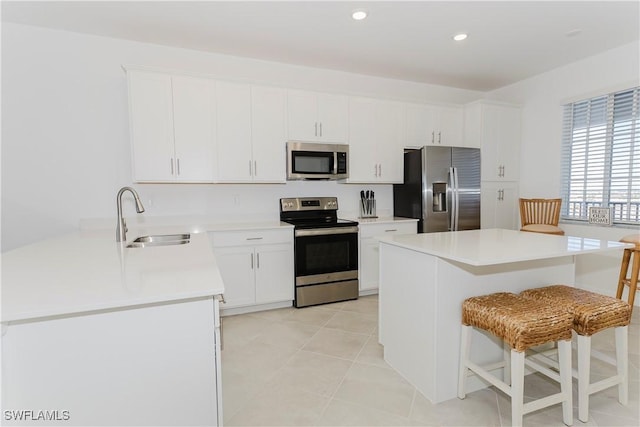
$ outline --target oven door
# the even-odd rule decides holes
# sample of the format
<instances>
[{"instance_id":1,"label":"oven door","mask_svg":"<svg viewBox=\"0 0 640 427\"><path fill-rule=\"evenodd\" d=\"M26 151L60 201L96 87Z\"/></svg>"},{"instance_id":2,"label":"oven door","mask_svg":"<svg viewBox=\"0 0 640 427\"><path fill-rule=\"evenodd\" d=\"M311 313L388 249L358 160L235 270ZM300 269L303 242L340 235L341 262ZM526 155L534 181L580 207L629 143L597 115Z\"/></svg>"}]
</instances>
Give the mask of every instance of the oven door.
<instances>
[{"instance_id":1,"label":"oven door","mask_svg":"<svg viewBox=\"0 0 640 427\"><path fill-rule=\"evenodd\" d=\"M315 284L341 281L358 278L358 226L348 227L323 228L311 229L301 229L295 231L295 264L296 286L303 286Z\"/></svg>"}]
</instances>

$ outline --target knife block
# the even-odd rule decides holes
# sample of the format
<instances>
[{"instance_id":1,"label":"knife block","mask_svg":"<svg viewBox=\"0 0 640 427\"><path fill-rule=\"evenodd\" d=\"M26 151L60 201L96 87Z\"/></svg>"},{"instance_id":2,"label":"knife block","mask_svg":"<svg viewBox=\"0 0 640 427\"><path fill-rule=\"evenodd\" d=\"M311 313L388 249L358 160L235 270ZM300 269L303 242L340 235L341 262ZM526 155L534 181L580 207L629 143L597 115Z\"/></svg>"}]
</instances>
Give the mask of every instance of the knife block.
<instances>
[{"instance_id":1,"label":"knife block","mask_svg":"<svg viewBox=\"0 0 640 427\"><path fill-rule=\"evenodd\" d=\"M371 199L369 200L361 200L359 208L360 208L360 218L377 218L376 211L376 199Z\"/></svg>"}]
</instances>

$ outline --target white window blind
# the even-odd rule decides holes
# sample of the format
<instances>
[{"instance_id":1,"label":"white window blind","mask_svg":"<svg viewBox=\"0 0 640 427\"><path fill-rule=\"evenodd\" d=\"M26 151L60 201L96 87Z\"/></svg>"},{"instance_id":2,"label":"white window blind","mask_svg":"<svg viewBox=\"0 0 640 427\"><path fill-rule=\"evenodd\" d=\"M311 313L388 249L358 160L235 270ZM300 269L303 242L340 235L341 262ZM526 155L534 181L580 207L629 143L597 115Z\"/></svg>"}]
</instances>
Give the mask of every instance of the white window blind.
<instances>
[{"instance_id":1,"label":"white window blind","mask_svg":"<svg viewBox=\"0 0 640 427\"><path fill-rule=\"evenodd\" d=\"M588 207L613 207L613 222L623 224L640 224L640 88L634 88L569 104L564 106L562 155L562 219L588 220Z\"/></svg>"}]
</instances>

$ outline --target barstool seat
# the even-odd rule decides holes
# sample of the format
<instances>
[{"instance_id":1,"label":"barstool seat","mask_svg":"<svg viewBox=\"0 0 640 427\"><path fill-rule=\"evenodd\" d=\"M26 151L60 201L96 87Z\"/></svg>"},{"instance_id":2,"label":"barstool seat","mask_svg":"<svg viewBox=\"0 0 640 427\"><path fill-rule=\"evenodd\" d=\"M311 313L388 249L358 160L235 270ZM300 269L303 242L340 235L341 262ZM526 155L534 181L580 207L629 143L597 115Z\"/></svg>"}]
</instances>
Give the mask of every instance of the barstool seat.
<instances>
[{"instance_id":1,"label":"barstool seat","mask_svg":"<svg viewBox=\"0 0 640 427\"><path fill-rule=\"evenodd\" d=\"M625 286L629 287L628 302L633 311L634 302L640 273L640 233L637 234L628 235L621 238L619 242L635 244L635 248L629 248L624 250L617 290L616 298L622 299ZM628 275L630 262L632 264L631 269L631 274Z\"/></svg>"},{"instance_id":2,"label":"barstool seat","mask_svg":"<svg viewBox=\"0 0 640 427\"><path fill-rule=\"evenodd\" d=\"M562 402L563 414L563 422L567 425L572 425L571 343L573 316L565 309L530 299L511 293L496 293L467 299L462 304L461 348L459 370L458 397L462 399L466 396L465 387L466 378L469 370L498 388L511 397L512 422L514 426L522 424L523 415ZM524 404L524 383L525 349L555 341L558 345L559 363L559 374L534 363L526 364L560 383L561 392ZM484 330L503 340L504 344L511 349L504 352L504 382L488 371L490 368L478 365L470 360L471 332L473 328Z\"/></svg>"},{"instance_id":3,"label":"barstool seat","mask_svg":"<svg viewBox=\"0 0 640 427\"><path fill-rule=\"evenodd\" d=\"M527 298L564 308L573 314L573 330L577 333L578 355L578 368L574 375L578 380L578 395L579 419L584 422L588 422L589 395L614 386L618 386L618 399L620 403L626 405L628 400L628 327L631 317L631 308L627 303L615 298L584 290L564 285L553 285L524 291L520 295ZM615 328L616 350L616 359L591 349L591 336L608 328ZM594 383L590 383L590 363L592 355L597 358L616 367L616 375Z\"/></svg>"}]
</instances>

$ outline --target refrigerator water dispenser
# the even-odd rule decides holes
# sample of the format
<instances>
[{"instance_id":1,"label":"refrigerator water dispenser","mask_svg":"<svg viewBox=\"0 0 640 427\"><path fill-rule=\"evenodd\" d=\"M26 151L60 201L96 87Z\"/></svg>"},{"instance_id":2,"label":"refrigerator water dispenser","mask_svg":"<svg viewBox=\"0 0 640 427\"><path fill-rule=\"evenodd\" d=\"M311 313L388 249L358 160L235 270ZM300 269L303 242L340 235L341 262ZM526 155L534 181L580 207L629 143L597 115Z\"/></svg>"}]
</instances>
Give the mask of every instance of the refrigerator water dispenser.
<instances>
[{"instance_id":1,"label":"refrigerator water dispenser","mask_svg":"<svg viewBox=\"0 0 640 427\"><path fill-rule=\"evenodd\" d=\"M433 197L433 201L432 208L433 212L447 212L447 183L441 182L436 182L432 184Z\"/></svg>"}]
</instances>

